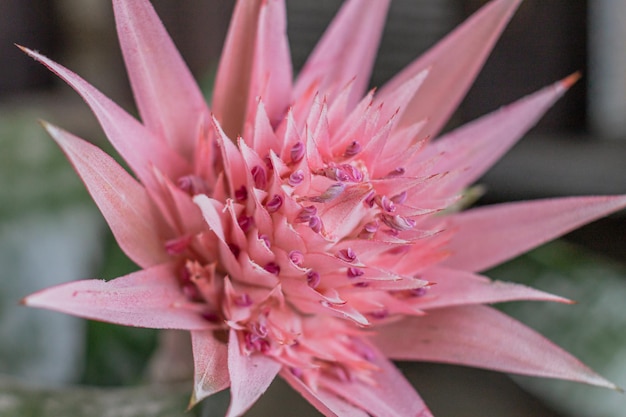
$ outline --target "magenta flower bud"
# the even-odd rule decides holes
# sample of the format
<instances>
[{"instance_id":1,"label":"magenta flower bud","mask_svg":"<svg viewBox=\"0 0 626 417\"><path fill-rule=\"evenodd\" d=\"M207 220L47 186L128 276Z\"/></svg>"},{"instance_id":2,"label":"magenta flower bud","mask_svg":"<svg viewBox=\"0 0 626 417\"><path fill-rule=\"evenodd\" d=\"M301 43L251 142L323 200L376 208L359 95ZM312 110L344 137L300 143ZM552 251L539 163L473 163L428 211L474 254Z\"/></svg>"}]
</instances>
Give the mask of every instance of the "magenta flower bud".
<instances>
[{"instance_id":1,"label":"magenta flower bud","mask_svg":"<svg viewBox=\"0 0 626 417\"><path fill-rule=\"evenodd\" d=\"M296 250L292 250L289 254L289 258L293 264L299 267L303 265L304 260L304 256L301 251Z\"/></svg>"},{"instance_id":2,"label":"magenta flower bud","mask_svg":"<svg viewBox=\"0 0 626 417\"><path fill-rule=\"evenodd\" d=\"M299 162L304 156L305 151L305 147L303 143L299 141L292 146L290 153L291 160L294 164L295 163Z\"/></svg>"},{"instance_id":3,"label":"magenta flower bud","mask_svg":"<svg viewBox=\"0 0 626 417\"><path fill-rule=\"evenodd\" d=\"M243 185L241 187L236 190L235 191L234 195L237 202L242 202L247 200L248 196L247 188Z\"/></svg>"},{"instance_id":4,"label":"magenta flower bud","mask_svg":"<svg viewBox=\"0 0 626 417\"><path fill-rule=\"evenodd\" d=\"M314 289L318 287L320 283L321 279L319 273L313 270L312 270L307 273L306 278L307 276L307 283L310 287Z\"/></svg>"},{"instance_id":5,"label":"magenta flower bud","mask_svg":"<svg viewBox=\"0 0 626 417\"><path fill-rule=\"evenodd\" d=\"M337 257L342 260L350 263L355 262L357 258L356 254L352 248L341 249L337 254Z\"/></svg>"},{"instance_id":6,"label":"magenta flower bud","mask_svg":"<svg viewBox=\"0 0 626 417\"><path fill-rule=\"evenodd\" d=\"M283 203L283 198L279 195L275 194L266 204L266 208L269 213L273 213L279 210Z\"/></svg>"},{"instance_id":7,"label":"magenta flower bud","mask_svg":"<svg viewBox=\"0 0 626 417\"><path fill-rule=\"evenodd\" d=\"M252 168L251 172L254 182L256 188L259 189L265 189L267 185L267 175L265 169L259 165L257 165Z\"/></svg>"},{"instance_id":8,"label":"magenta flower bud","mask_svg":"<svg viewBox=\"0 0 626 417\"><path fill-rule=\"evenodd\" d=\"M362 148L360 144L356 141L353 141L346 149L344 153L345 158L346 157L350 157L354 156L360 152Z\"/></svg>"},{"instance_id":9,"label":"magenta flower bud","mask_svg":"<svg viewBox=\"0 0 626 417\"><path fill-rule=\"evenodd\" d=\"M297 170L293 172L292 172L288 180L289 185L293 186L294 187L300 184L304 179L304 174L302 170Z\"/></svg>"}]
</instances>

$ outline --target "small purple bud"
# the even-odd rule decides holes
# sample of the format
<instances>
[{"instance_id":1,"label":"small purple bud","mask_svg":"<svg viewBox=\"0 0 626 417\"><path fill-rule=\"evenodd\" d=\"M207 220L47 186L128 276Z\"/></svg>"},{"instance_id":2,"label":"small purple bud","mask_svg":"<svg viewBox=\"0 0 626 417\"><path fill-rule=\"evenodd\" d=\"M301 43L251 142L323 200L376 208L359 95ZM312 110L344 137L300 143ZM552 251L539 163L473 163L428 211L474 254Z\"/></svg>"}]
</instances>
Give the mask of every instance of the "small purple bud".
<instances>
[{"instance_id":1,"label":"small purple bud","mask_svg":"<svg viewBox=\"0 0 626 417\"><path fill-rule=\"evenodd\" d=\"M389 316L389 314L388 310L384 309L380 309L372 312L370 312L370 316L375 319L383 319Z\"/></svg>"},{"instance_id":2,"label":"small purple bud","mask_svg":"<svg viewBox=\"0 0 626 417\"><path fill-rule=\"evenodd\" d=\"M299 162L303 157L305 152L305 148L303 143L299 141L292 146L290 153L291 159L293 163Z\"/></svg>"},{"instance_id":3,"label":"small purple bud","mask_svg":"<svg viewBox=\"0 0 626 417\"><path fill-rule=\"evenodd\" d=\"M384 196L376 198L376 203L386 212L391 213L395 211L396 209L395 203L386 196L384 194Z\"/></svg>"},{"instance_id":4,"label":"small purple bud","mask_svg":"<svg viewBox=\"0 0 626 417\"><path fill-rule=\"evenodd\" d=\"M354 267L349 267L347 270L347 276L350 278L354 278L359 277L364 275L364 271L362 269Z\"/></svg>"},{"instance_id":5,"label":"small purple bud","mask_svg":"<svg viewBox=\"0 0 626 417\"><path fill-rule=\"evenodd\" d=\"M293 172L292 172L288 180L289 185L293 186L294 187L300 184L304 179L304 174L302 170L297 170Z\"/></svg>"},{"instance_id":6,"label":"small purple bud","mask_svg":"<svg viewBox=\"0 0 626 417\"><path fill-rule=\"evenodd\" d=\"M320 233L322 229L322 222L319 216L312 216L309 221L309 227L316 233Z\"/></svg>"},{"instance_id":7,"label":"small purple bud","mask_svg":"<svg viewBox=\"0 0 626 417\"><path fill-rule=\"evenodd\" d=\"M402 204L406 201L407 195L407 191L404 191L400 193L391 197L391 199L394 203L398 204Z\"/></svg>"},{"instance_id":8,"label":"small purple bud","mask_svg":"<svg viewBox=\"0 0 626 417\"><path fill-rule=\"evenodd\" d=\"M405 170L403 167L398 167L391 171L385 176L388 177L394 177L404 175L406 171Z\"/></svg>"},{"instance_id":9,"label":"small purple bud","mask_svg":"<svg viewBox=\"0 0 626 417\"><path fill-rule=\"evenodd\" d=\"M276 194L266 203L266 208L269 213L273 213L280 209L283 203L283 199L280 195Z\"/></svg>"},{"instance_id":10,"label":"small purple bud","mask_svg":"<svg viewBox=\"0 0 626 417\"><path fill-rule=\"evenodd\" d=\"M296 250L292 250L289 254L289 257L292 263L297 266L301 267L304 261L304 256L301 251Z\"/></svg>"},{"instance_id":11,"label":"small purple bud","mask_svg":"<svg viewBox=\"0 0 626 417\"><path fill-rule=\"evenodd\" d=\"M361 146L357 141L353 141L346 149L344 153L344 157L351 157L357 154L361 151L362 147Z\"/></svg>"},{"instance_id":12,"label":"small purple bud","mask_svg":"<svg viewBox=\"0 0 626 417\"><path fill-rule=\"evenodd\" d=\"M258 189L265 189L267 185L267 175L265 169L259 165L257 165L252 168L251 173L254 180L255 186Z\"/></svg>"},{"instance_id":13,"label":"small purple bud","mask_svg":"<svg viewBox=\"0 0 626 417\"><path fill-rule=\"evenodd\" d=\"M355 262L357 258L356 254L352 248L348 247L348 248L340 250L337 254L337 257L342 260L350 263Z\"/></svg>"},{"instance_id":14,"label":"small purple bud","mask_svg":"<svg viewBox=\"0 0 626 417\"><path fill-rule=\"evenodd\" d=\"M310 287L314 289L318 287L320 283L320 277L319 273L313 270L312 270L307 273L307 283Z\"/></svg>"},{"instance_id":15,"label":"small purple bud","mask_svg":"<svg viewBox=\"0 0 626 417\"><path fill-rule=\"evenodd\" d=\"M369 287L369 283L367 282L358 282L353 284L354 287L363 288Z\"/></svg>"},{"instance_id":16,"label":"small purple bud","mask_svg":"<svg viewBox=\"0 0 626 417\"><path fill-rule=\"evenodd\" d=\"M299 213L295 220L296 222L305 223L309 222L311 218L311 217L315 216L317 212L317 208L314 206L307 206L302 209Z\"/></svg>"},{"instance_id":17,"label":"small purple bud","mask_svg":"<svg viewBox=\"0 0 626 417\"><path fill-rule=\"evenodd\" d=\"M182 190L186 192L191 195L194 195L208 192L208 187L205 181L201 177L194 175L186 175L178 178L177 182L177 186Z\"/></svg>"},{"instance_id":18,"label":"small purple bud","mask_svg":"<svg viewBox=\"0 0 626 417\"><path fill-rule=\"evenodd\" d=\"M236 190L235 191L235 200L238 202L242 202L247 200L248 196L247 188L246 187L242 185L241 187Z\"/></svg>"},{"instance_id":19,"label":"small purple bud","mask_svg":"<svg viewBox=\"0 0 626 417\"><path fill-rule=\"evenodd\" d=\"M264 269L268 272L275 275L279 275L280 271L280 266L274 262L269 262L269 263L265 265Z\"/></svg>"},{"instance_id":20,"label":"small purple bud","mask_svg":"<svg viewBox=\"0 0 626 417\"><path fill-rule=\"evenodd\" d=\"M421 297L425 295L428 291L427 287L418 287L420 288L415 288L410 290L410 295L414 297Z\"/></svg>"},{"instance_id":21,"label":"small purple bud","mask_svg":"<svg viewBox=\"0 0 626 417\"><path fill-rule=\"evenodd\" d=\"M254 218L246 215L242 213L237 220L240 227L244 233L246 233L251 229L254 224Z\"/></svg>"}]
</instances>

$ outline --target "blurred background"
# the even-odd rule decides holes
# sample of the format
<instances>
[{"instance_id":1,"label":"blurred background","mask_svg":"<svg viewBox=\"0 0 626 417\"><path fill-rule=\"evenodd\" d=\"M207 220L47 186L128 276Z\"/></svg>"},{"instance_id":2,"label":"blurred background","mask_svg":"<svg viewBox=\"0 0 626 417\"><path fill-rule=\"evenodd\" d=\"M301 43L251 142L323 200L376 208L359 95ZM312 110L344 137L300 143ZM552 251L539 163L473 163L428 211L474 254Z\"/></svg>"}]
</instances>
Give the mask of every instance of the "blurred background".
<instances>
[{"instance_id":1,"label":"blurred background","mask_svg":"<svg viewBox=\"0 0 626 417\"><path fill-rule=\"evenodd\" d=\"M43 287L85 277L112 278L135 269L116 246L96 208L66 160L36 121L42 118L109 149L93 115L72 90L13 46L14 42L38 50L75 71L131 112L135 112L116 37L110 2L103 0L0 0L0 322L0 416L184 415L189 389L188 382L165 386L152 383L149 358L160 340L156 331L118 327L17 306L22 297ZM450 129L579 70L584 76L531 133L480 181L488 190L478 204L551 196L626 193L626 2L614 0L526 0L521 6L472 89L449 124ZM626 387L626 216L622 213L590 225L488 273L493 278L523 282L579 301L573 306L515 303L501 308L551 338L616 383ZM494 372L431 364L399 364L438 417L547 416L626 416L626 397L615 392L564 382L505 376ZM477 0L393 0L371 86L383 83L486 2ZM209 89L234 2L230 0L152 0L155 7L205 92ZM338 0L287 0L290 38L294 63L298 69L342 2ZM277 382L248 415L317 415L314 410L282 384ZM193 410L192 415L221 416L229 398L224 392Z\"/></svg>"}]
</instances>

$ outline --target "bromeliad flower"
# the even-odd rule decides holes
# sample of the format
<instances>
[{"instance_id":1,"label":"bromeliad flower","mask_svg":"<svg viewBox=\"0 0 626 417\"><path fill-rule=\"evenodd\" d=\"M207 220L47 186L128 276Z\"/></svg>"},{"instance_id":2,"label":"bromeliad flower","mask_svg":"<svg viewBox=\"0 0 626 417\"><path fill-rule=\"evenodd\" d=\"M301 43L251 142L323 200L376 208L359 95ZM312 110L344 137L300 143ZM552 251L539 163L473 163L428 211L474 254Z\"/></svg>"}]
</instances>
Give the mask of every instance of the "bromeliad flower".
<instances>
[{"instance_id":1,"label":"bromeliad flower","mask_svg":"<svg viewBox=\"0 0 626 417\"><path fill-rule=\"evenodd\" d=\"M195 369L193 403L230 386L229 417L244 414L278 374L326 416L430 416L429 410L389 359L446 362L615 387L565 352L526 327L484 304L518 299L568 301L521 285L491 281L478 273L587 222L626 206L626 197L581 197L505 204L459 212L454 210L465 189L518 140L576 79L575 75L432 141L469 86L519 1L494 0L378 91L365 92L389 1L347 0L294 82L286 36L285 7L283 0L242 0L237 3L216 80L211 112L148 0L113 0L117 29L142 123L133 118L75 74L36 52L24 50L72 85L93 110L108 137L134 173L133 177L98 148L50 124L44 125L70 159L107 220L121 247L142 270L110 281L88 280L69 283L28 296L23 303L124 325L191 330Z\"/></svg>"}]
</instances>

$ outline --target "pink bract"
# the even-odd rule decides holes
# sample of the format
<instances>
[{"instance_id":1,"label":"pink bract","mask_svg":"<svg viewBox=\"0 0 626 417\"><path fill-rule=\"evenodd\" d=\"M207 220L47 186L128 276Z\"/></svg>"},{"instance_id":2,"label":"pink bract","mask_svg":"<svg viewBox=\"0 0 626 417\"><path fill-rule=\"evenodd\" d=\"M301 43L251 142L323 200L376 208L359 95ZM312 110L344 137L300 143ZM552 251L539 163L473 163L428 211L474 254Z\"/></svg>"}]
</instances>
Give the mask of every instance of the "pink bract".
<instances>
[{"instance_id":1,"label":"pink bract","mask_svg":"<svg viewBox=\"0 0 626 417\"><path fill-rule=\"evenodd\" d=\"M626 196L578 197L496 205L459 212L453 209L464 191L525 133L577 78L576 74L432 141L466 92L519 2L515 0L494 0L376 92L365 92L390 0L347 0L297 77L293 79L286 31L285 5L283 0L242 0L237 3L217 75L211 111L148 0L113 0L120 42L142 122L136 120L77 75L36 52L23 49L71 85L92 109L109 139L133 172L129 174L100 149L52 125L44 124L77 170L110 226L121 248L143 269L111 281L89 280L69 283L33 294L24 300L24 304L126 325L191 331L196 379L191 405L230 386L231 400L228 416L242 415L279 375L326 416L430 416L431 412L389 359L436 361L482 367L508 372L559 378L615 388L612 384L533 331L484 304L521 299L568 302L562 298L516 284L491 281L478 273L588 222L626 206Z\"/></svg>"}]
</instances>

